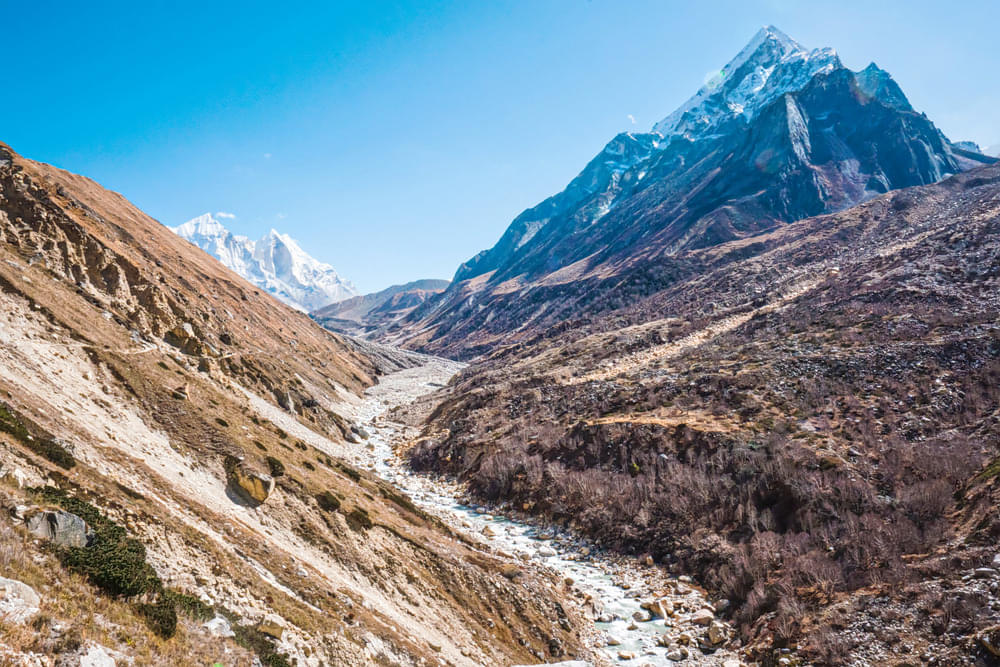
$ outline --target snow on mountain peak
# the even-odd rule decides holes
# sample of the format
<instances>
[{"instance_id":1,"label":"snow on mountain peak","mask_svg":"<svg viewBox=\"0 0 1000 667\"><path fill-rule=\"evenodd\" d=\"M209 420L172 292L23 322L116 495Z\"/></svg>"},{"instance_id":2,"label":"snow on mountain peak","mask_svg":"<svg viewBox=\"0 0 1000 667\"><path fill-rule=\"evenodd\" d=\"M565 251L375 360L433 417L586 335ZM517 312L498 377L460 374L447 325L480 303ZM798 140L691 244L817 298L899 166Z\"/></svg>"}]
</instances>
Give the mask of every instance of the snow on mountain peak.
<instances>
[{"instance_id":1,"label":"snow on mountain peak","mask_svg":"<svg viewBox=\"0 0 1000 667\"><path fill-rule=\"evenodd\" d=\"M342 279L330 265L319 261L307 254L294 239L273 229L255 242L244 236L233 235L209 212L172 228L175 233L214 256L226 266L252 283L267 291L291 306L308 312L359 294L351 283Z\"/></svg>"},{"instance_id":2,"label":"snow on mountain peak","mask_svg":"<svg viewBox=\"0 0 1000 667\"><path fill-rule=\"evenodd\" d=\"M785 93L801 89L816 75L840 66L839 58L833 49L827 48L808 50L773 26L766 26L756 33L750 41L726 66L711 76L702 88L684 104L653 127L653 131L666 137L681 136L694 139L712 134L726 120L741 117L746 121L750 120L764 107Z\"/></svg>"}]
</instances>

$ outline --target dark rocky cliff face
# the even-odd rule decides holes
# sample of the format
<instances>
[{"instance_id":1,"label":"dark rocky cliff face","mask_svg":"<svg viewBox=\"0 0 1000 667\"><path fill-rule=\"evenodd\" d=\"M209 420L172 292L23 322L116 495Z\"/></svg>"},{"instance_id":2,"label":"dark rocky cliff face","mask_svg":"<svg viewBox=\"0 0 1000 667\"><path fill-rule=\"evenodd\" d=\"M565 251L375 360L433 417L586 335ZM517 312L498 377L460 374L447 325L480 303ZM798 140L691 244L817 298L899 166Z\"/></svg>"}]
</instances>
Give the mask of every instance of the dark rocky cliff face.
<instances>
[{"instance_id":1,"label":"dark rocky cliff face","mask_svg":"<svg viewBox=\"0 0 1000 667\"><path fill-rule=\"evenodd\" d=\"M410 340L411 347L466 356L518 338L513 332L553 324L557 313L594 314L602 301L617 306L629 293L606 294L636 280L628 276L660 270L650 262L683 263L684 253L745 237L810 216L843 210L890 190L931 183L980 163L957 151L925 115L915 112L891 76L873 64L857 74L842 66L834 53L824 50L803 57L800 47L766 41L735 69L734 79L754 77L754 67L786 68L780 76L802 84L777 83L790 90L758 104L753 116L719 113L720 100L680 115L679 126L697 125L699 113L711 116L711 132L620 134L563 191L517 217L497 244L461 266L449 290L410 313L407 324L420 335Z\"/></svg>"}]
</instances>

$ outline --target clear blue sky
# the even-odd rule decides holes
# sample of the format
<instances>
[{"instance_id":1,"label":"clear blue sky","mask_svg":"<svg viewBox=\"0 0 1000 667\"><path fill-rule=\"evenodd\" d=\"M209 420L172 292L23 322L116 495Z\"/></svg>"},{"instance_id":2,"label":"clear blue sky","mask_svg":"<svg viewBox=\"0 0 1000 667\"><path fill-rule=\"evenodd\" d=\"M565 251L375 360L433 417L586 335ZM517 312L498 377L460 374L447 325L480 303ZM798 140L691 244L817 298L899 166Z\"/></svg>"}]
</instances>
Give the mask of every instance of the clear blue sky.
<instances>
[{"instance_id":1,"label":"clear blue sky","mask_svg":"<svg viewBox=\"0 0 1000 667\"><path fill-rule=\"evenodd\" d=\"M163 223L174 225L207 211L235 212L232 230L255 237L273 226L298 238L306 249L367 291L419 277L451 277L459 262L493 244L516 213L561 189L616 132L647 129L696 91L707 73L726 63L763 24L773 23L806 46L834 46L847 66L858 69L873 60L893 74L917 109L924 111L952 138L1000 144L1000 4L994 0L949 2L743 0L739 2L564 0L433 2L33 2L0 0L5 56L0 75L0 138L24 155L82 173L123 194Z\"/></svg>"}]
</instances>

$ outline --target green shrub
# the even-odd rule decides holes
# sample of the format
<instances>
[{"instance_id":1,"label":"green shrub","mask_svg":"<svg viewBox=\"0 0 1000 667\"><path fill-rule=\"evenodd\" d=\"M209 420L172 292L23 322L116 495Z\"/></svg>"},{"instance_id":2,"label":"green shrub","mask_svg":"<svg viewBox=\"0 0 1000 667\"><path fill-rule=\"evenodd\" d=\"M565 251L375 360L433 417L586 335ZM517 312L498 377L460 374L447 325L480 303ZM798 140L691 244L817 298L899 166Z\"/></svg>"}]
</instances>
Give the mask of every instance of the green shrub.
<instances>
[{"instance_id":1,"label":"green shrub","mask_svg":"<svg viewBox=\"0 0 1000 667\"><path fill-rule=\"evenodd\" d=\"M153 631L161 637L170 638L175 633L177 621L175 605L180 601L188 608L196 609L192 601L202 604L190 596L166 591L154 569L146 560L145 546L140 542L128 536L125 528L110 520L94 506L55 487L46 487L33 490L41 501L56 505L82 518L95 533L89 546L83 547L65 547L57 550L61 562L67 567L84 575L96 586L109 595L128 598L149 595L154 596L154 603L136 603L135 609Z\"/></svg>"},{"instance_id":2,"label":"green shrub","mask_svg":"<svg viewBox=\"0 0 1000 667\"><path fill-rule=\"evenodd\" d=\"M350 528L356 531L363 531L372 528L374 524L366 510L360 507L355 507L345 517Z\"/></svg>"},{"instance_id":3,"label":"green shrub","mask_svg":"<svg viewBox=\"0 0 1000 667\"><path fill-rule=\"evenodd\" d=\"M351 479L356 482L360 482L361 478L360 472L353 468L341 462L337 462L335 466L336 468Z\"/></svg>"},{"instance_id":4,"label":"green shrub","mask_svg":"<svg viewBox=\"0 0 1000 667\"><path fill-rule=\"evenodd\" d=\"M163 598L171 602L177 610L193 620L200 621L207 621L214 617L215 613L213 607L202 602L199 598L177 591L169 589L164 589Z\"/></svg>"},{"instance_id":5,"label":"green shrub","mask_svg":"<svg viewBox=\"0 0 1000 667\"><path fill-rule=\"evenodd\" d=\"M291 667L291 663L286 656L277 651L272 640L254 627L239 624L237 616L227 611L222 611L223 615L230 621L236 643L242 647L255 653L263 665L270 667Z\"/></svg>"},{"instance_id":6,"label":"green shrub","mask_svg":"<svg viewBox=\"0 0 1000 667\"><path fill-rule=\"evenodd\" d=\"M224 428L228 428L229 424L225 419L218 417L214 419L218 425Z\"/></svg>"},{"instance_id":7,"label":"green shrub","mask_svg":"<svg viewBox=\"0 0 1000 667\"><path fill-rule=\"evenodd\" d=\"M339 499L330 491L324 491L315 496L317 502L321 509L328 511L336 511L340 509L341 503Z\"/></svg>"},{"instance_id":8,"label":"green shrub","mask_svg":"<svg viewBox=\"0 0 1000 667\"><path fill-rule=\"evenodd\" d=\"M274 477L280 477L284 475L285 471L285 466L280 460L273 456L267 456L266 460L270 473Z\"/></svg>"},{"instance_id":9,"label":"green shrub","mask_svg":"<svg viewBox=\"0 0 1000 667\"><path fill-rule=\"evenodd\" d=\"M160 596L155 603L141 603L136 605L136 609L151 630L162 638L169 639L176 633L177 615L174 602L165 596Z\"/></svg>"},{"instance_id":10,"label":"green shrub","mask_svg":"<svg viewBox=\"0 0 1000 667\"><path fill-rule=\"evenodd\" d=\"M22 421L6 403L0 403L0 431L10 434L30 450L54 463L64 469L68 470L74 467L76 462L71 453L64 447L52 439L45 437L34 438Z\"/></svg>"}]
</instances>

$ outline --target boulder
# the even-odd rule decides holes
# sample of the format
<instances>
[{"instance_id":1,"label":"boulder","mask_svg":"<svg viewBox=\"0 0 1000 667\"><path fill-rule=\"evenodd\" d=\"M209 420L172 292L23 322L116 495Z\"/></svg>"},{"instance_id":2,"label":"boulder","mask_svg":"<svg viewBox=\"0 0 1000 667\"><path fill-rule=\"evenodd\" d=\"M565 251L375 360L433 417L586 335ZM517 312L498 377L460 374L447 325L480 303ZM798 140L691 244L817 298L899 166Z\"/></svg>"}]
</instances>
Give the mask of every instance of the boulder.
<instances>
[{"instance_id":1,"label":"boulder","mask_svg":"<svg viewBox=\"0 0 1000 667\"><path fill-rule=\"evenodd\" d=\"M258 624L257 628L260 632L276 639L281 639L286 623L283 618L275 614L267 614Z\"/></svg>"},{"instance_id":2,"label":"boulder","mask_svg":"<svg viewBox=\"0 0 1000 667\"><path fill-rule=\"evenodd\" d=\"M203 624L203 625L210 634L220 637L234 637L235 634L228 620L224 617L220 616L216 616L216 617Z\"/></svg>"},{"instance_id":3,"label":"boulder","mask_svg":"<svg viewBox=\"0 0 1000 667\"><path fill-rule=\"evenodd\" d=\"M702 609L697 611L691 616L691 620L695 625L708 626L714 621L714 612L709 609Z\"/></svg>"},{"instance_id":4,"label":"boulder","mask_svg":"<svg viewBox=\"0 0 1000 667\"><path fill-rule=\"evenodd\" d=\"M728 631L725 625L718 621L712 621L709 627L707 635L710 643L714 645L720 644L726 641L728 637Z\"/></svg>"},{"instance_id":5,"label":"boulder","mask_svg":"<svg viewBox=\"0 0 1000 667\"><path fill-rule=\"evenodd\" d=\"M241 459L233 456L227 456L225 463L228 484L232 490L244 499L253 504L260 505L266 500L275 486L272 476L249 469Z\"/></svg>"},{"instance_id":6,"label":"boulder","mask_svg":"<svg viewBox=\"0 0 1000 667\"><path fill-rule=\"evenodd\" d=\"M638 622L647 622L653 620L653 615L648 611L643 609L635 612L631 615L633 619Z\"/></svg>"},{"instance_id":7,"label":"boulder","mask_svg":"<svg viewBox=\"0 0 1000 667\"><path fill-rule=\"evenodd\" d=\"M86 651L80 655L79 663L80 667L115 667L116 661L107 648L95 643L91 643L86 647Z\"/></svg>"},{"instance_id":8,"label":"boulder","mask_svg":"<svg viewBox=\"0 0 1000 667\"><path fill-rule=\"evenodd\" d=\"M54 510L38 508L34 508L25 512L25 522L29 531L36 536L50 541L58 546L67 547L84 547L88 545L92 535L92 531L83 519L76 515L62 510Z\"/></svg>"},{"instance_id":9,"label":"boulder","mask_svg":"<svg viewBox=\"0 0 1000 667\"><path fill-rule=\"evenodd\" d=\"M31 620L39 611L41 600L38 594L28 585L16 580L0 577L0 620L14 624L24 624Z\"/></svg>"},{"instance_id":10,"label":"boulder","mask_svg":"<svg viewBox=\"0 0 1000 667\"><path fill-rule=\"evenodd\" d=\"M640 607L650 613L654 617L665 618L667 614L663 608L660 601L656 600L647 600L640 603Z\"/></svg>"},{"instance_id":11,"label":"boulder","mask_svg":"<svg viewBox=\"0 0 1000 667\"><path fill-rule=\"evenodd\" d=\"M502 575L508 579L514 580L519 575L521 570L518 566L512 563L504 563L500 569Z\"/></svg>"}]
</instances>

